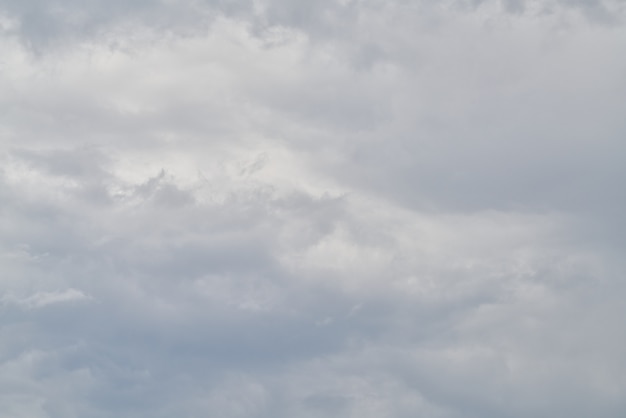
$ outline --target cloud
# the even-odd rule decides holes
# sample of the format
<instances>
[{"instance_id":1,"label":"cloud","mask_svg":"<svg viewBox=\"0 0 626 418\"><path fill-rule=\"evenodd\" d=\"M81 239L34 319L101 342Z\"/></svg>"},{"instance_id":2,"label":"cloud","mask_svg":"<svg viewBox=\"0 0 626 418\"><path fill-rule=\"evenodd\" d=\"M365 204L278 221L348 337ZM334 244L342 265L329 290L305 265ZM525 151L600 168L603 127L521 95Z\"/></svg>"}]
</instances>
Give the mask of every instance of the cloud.
<instances>
[{"instance_id":1,"label":"cloud","mask_svg":"<svg viewBox=\"0 0 626 418\"><path fill-rule=\"evenodd\" d=\"M217 415L227 417L517 417L553 415L613 417L623 415L624 406L623 257L623 124L624 11L617 1L419 2L358 1L117 2L0 2L0 89L0 261L1 265L0 415L19 417L153 417Z\"/></svg>"},{"instance_id":2,"label":"cloud","mask_svg":"<svg viewBox=\"0 0 626 418\"><path fill-rule=\"evenodd\" d=\"M19 299L15 298L15 296L6 296L3 298L5 303L12 302L21 307L28 309L37 309L52 305L76 301L87 300L91 299L89 296L78 290L74 289L68 289L64 291L48 292L38 292L25 298Z\"/></svg>"}]
</instances>

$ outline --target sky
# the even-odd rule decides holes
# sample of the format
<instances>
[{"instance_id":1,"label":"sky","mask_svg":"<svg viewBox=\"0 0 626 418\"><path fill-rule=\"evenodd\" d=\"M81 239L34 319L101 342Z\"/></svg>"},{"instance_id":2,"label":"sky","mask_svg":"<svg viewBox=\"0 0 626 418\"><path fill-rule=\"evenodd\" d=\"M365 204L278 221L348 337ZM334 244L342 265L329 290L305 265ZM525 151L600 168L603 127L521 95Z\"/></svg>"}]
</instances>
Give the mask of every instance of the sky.
<instances>
[{"instance_id":1,"label":"sky","mask_svg":"<svg viewBox=\"0 0 626 418\"><path fill-rule=\"evenodd\" d=\"M15 418L250 418L517 418L528 417L609 418L626 417L626 186L626 4L619 0L0 0L0 416Z\"/></svg>"}]
</instances>

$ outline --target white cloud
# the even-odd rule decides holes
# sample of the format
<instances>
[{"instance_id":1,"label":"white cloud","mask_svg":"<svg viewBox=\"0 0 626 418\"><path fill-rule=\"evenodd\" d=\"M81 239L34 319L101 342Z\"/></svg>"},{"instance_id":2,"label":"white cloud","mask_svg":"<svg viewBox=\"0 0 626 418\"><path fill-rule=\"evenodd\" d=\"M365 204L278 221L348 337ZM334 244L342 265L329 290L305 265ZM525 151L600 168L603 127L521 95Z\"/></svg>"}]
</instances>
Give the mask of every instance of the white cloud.
<instances>
[{"instance_id":1,"label":"white cloud","mask_svg":"<svg viewBox=\"0 0 626 418\"><path fill-rule=\"evenodd\" d=\"M3 301L6 303L14 303L19 306L28 309L37 309L52 305L61 304L71 302L89 300L92 298L78 290L72 288L63 291L45 292L38 292L25 298L16 298L15 296L11 295L3 297Z\"/></svg>"}]
</instances>

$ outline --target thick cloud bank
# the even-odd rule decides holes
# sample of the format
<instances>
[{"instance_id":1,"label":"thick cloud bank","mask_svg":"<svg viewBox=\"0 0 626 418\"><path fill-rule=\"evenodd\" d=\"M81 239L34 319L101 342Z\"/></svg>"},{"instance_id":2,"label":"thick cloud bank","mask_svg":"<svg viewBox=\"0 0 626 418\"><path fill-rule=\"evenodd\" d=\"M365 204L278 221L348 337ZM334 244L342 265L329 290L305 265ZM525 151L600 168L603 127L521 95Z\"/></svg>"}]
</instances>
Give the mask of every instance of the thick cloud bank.
<instances>
[{"instance_id":1,"label":"thick cloud bank","mask_svg":"<svg viewBox=\"0 0 626 418\"><path fill-rule=\"evenodd\" d=\"M283 0L106 0L0 0L0 416L13 418L190 417L516 418L529 417L614 418L626 416L626 261L626 140L626 8L621 0L457 0L443 1L331 0L309 1Z\"/></svg>"}]
</instances>

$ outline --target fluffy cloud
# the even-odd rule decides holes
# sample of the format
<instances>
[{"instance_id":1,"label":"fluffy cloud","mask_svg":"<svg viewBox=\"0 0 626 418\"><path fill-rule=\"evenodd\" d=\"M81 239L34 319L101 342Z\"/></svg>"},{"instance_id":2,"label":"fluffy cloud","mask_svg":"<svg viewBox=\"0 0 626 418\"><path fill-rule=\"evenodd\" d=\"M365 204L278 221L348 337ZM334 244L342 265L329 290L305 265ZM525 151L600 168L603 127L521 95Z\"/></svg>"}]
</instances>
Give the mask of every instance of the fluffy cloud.
<instances>
[{"instance_id":1,"label":"fluffy cloud","mask_svg":"<svg viewBox=\"0 0 626 418\"><path fill-rule=\"evenodd\" d=\"M623 416L626 381L623 281L624 136L624 9L618 1L393 1L83 2L59 0L51 2L0 2L0 200L0 257L2 268L0 304L0 414L18 418L220 416L227 417L430 417Z\"/></svg>"}]
</instances>

